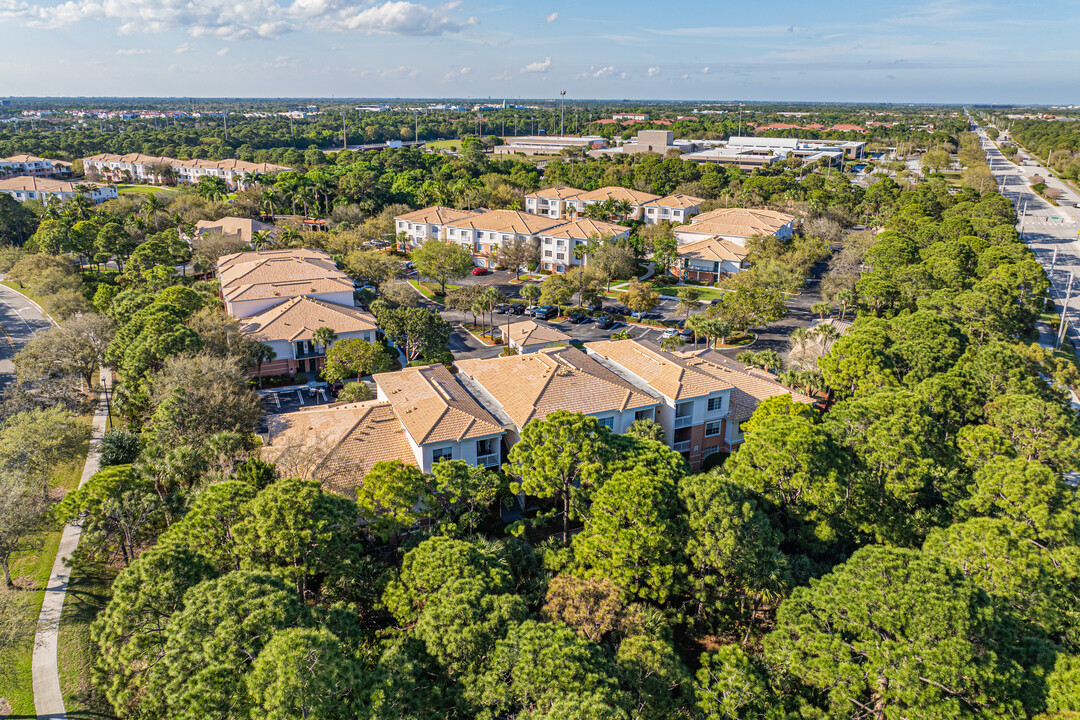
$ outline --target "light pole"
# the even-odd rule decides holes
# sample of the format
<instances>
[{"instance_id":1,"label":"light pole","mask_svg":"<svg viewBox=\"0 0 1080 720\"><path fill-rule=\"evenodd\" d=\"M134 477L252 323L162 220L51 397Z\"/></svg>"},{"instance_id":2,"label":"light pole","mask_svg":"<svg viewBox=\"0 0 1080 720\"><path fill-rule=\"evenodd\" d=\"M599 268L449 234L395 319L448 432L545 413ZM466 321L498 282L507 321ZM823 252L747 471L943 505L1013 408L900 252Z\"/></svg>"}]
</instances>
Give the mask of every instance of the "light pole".
<instances>
[{"instance_id":1,"label":"light pole","mask_svg":"<svg viewBox=\"0 0 1080 720\"><path fill-rule=\"evenodd\" d=\"M1061 344L1066 334L1066 313L1069 301L1070 301L1074 274L1070 271L1068 284L1064 302L1062 308L1059 330L1056 347L1060 347Z\"/></svg>"},{"instance_id":2,"label":"light pole","mask_svg":"<svg viewBox=\"0 0 1080 720\"><path fill-rule=\"evenodd\" d=\"M560 136L564 136L564 107L565 97L566 91L561 89L560 94Z\"/></svg>"},{"instance_id":3,"label":"light pole","mask_svg":"<svg viewBox=\"0 0 1080 720\"><path fill-rule=\"evenodd\" d=\"M414 144L418 144L418 118L419 112L413 109L415 125L414 130Z\"/></svg>"}]
</instances>

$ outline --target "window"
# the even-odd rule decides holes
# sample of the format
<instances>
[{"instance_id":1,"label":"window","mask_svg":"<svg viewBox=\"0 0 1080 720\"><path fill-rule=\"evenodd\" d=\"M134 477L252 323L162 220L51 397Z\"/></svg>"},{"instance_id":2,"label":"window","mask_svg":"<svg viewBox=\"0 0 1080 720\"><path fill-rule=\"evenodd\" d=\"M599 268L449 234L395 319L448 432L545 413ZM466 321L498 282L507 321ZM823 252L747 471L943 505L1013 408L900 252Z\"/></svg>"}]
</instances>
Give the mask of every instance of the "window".
<instances>
[{"instance_id":1,"label":"window","mask_svg":"<svg viewBox=\"0 0 1080 720\"><path fill-rule=\"evenodd\" d=\"M446 460L453 460L453 447L446 447L444 448L437 448L432 450L432 462L435 463L445 459Z\"/></svg>"},{"instance_id":2,"label":"window","mask_svg":"<svg viewBox=\"0 0 1080 720\"><path fill-rule=\"evenodd\" d=\"M653 411L650 407L650 409L635 411L635 420L653 420Z\"/></svg>"},{"instance_id":3,"label":"window","mask_svg":"<svg viewBox=\"0 0 1080 720\"><path fill-rule=\"evenodd\" d=\"M606 418L599 418L599 424L608 428L609 429L613 429L613 417L608 417Z\"/></svg>"},{"instance_id":4,"label":"window","mask_svg":"<svg viewBox=\"0 0 1080 720\"><path fill-rule=\"evenodd\" d=\"M552 251L550 250L545 250L544 256L549 258L552 257Z\"/></svg>"},{"instance_id":5,"label":"window","mask_svg":"<svg viewBox=\"0 0 1080 720\"><path fill-rule=\"evenodd\" d=\"M719 446L715 446L704 449L703 457L706 458L712 455L716 454L720 452Z\"/></svg>"},{"instance_id":6,"label":"window","mask_svg":"<svg viewBox=\"0 0 1080 720\"><path fill-rule=\"evenodd\" d=\"M708 411L711 412L721 411L723 408L723 396L719 397L709 398L708 403Z\"/></svg>"},{"instance_id":7,"label":"window","mask_svg":"<svg viewBox=\"0 0 1080 720\"><path fill-rule=\"evenodd\" d=\"M722 421L715 421L706 423L705 430L705 437L711 437L716 436L720 434Z\"/></svg>"}]
</instances>

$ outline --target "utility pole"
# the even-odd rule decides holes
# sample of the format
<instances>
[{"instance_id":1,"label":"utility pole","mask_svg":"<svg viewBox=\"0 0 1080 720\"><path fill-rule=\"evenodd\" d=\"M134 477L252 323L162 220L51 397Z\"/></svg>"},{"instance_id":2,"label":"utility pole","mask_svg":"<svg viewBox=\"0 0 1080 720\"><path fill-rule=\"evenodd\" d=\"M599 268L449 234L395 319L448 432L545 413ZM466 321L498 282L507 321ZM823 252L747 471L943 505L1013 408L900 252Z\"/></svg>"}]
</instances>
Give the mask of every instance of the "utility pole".
<instances>
[{"instance_id":1,"label":"utility pole","mask_svg":"<svg viewBox=\"0 0 1080 720\"><path fill-rule=\"evenodd\" d=\"M343 149L347 151L347 141L346 122L345 113L343 110L341 113L342 118L343 136Z\"/></svg>"},{"instance_id":2,"label":"utility pole","mask_svg":"<svg viewBox=\"0 0 1080 720\"><path fill-rule=\"evenodd\" d=\"M564 136L564 107L565 97L566 91L561 89L560 94L560 136Z\"/></svg>"},{"instance_id":3,"label":"utility pole","mask_svg":"<svg viewBox=\"0 0 1080 720\"><path fill-rule=\"evenodd\" d=\"M228 142L228 137L227 116L227 109L223 110L224 128L225 141Z\"/></svg>"},{"instance_id":4,"label":"utility pole","mask_svg":"<svg viewBox=\"0 0 1080 720\"><path fill-rule=\"evenodd\" d=\"M414 143L418 143L418 120L419 112L414 109Z\"/></svg>"},{"instance_id":5,"label":"utility pole","mask_svg":"<svg viewBox=\"0 0 1080 720\"><path fill-rule=\"evenodd\" d=\"M1062 306L1061 318L1060 319L1058 336L1055 348L1059 348L1066 334L1066 314L1069 302L1071 298L1071 293L1073 282L1074 273L1070 270L1069 278L1065 300Z\"/></svg>"}]
</instances>

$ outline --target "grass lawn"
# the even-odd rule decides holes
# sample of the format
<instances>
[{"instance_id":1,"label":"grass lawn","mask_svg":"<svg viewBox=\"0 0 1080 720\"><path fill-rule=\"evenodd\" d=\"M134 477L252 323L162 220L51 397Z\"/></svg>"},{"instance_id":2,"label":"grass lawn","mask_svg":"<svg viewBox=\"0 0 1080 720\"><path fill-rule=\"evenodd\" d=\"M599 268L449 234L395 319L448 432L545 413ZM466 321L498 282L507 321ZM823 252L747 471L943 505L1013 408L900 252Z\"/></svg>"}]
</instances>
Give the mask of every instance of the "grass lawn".
<instances>
[{"instance_id":1,"label":"grass lawn","mask_svg":"<svg viewBox=\"0 0 1080 720\"><path fill-rule=\"evenodd\" d=\"M460 150L462 145L463 140L454 139L448 140L426 141L424 147L441 150L449 150L452 146L459 150Z\"/></svg>"},{"instance_id":2,"label":"grass lawn","mask_svg":"<svg viewBox=\"0 0 1080 720\"><path fill-rule=\"evenodd\" d=\"M408 280L408 283L418 290L423 296L432 301L441 303L443 300L434 294L441 289L439 283L432 281L428 281ZM446 284L447 291L458 289L458 285Z\"/></svg>"},{"instance_id":3,"label":"grass lawn","mask_svg":"<svg viewBox=\"0 0 1080 720\"><path fill-rule=\"evenodd\" d=\"M160 187L148 185L117 185L118 193L122 195L127 194L147 195L152 194L161 194L162 196L173 195L180 191L170 187Z\"/></svg>"},{"instance_id":4,"label":"grass lawn","mask_svg":"<svg viewBox=\"0 0 1080 720\"><path fill-rule=\"evenodd\" d=\"M90 683L93 663L96 651L90 639L90 626L111 598L111 584L119 569L101 564L95 564L88 567L75 567L73 571L61 619L58 647L58 662L62 692L69 717L100 718L110 718L114 717L107 700L93 689Z\"/></svg>"},{"instance_id":5,"label":"grass lawn","mask_svg":"<svg viewBox=\"0 0 1080 720\"><path fill-rule=\"evenodd\" d=\"M11 568L13 579L21 589L17 591L27 598L25 621L28 637L14 648L2 661L12 669L11 677L0 676L0 698L6 698L11 705L13 716L35 716L32 685L31 664L33 645L33 634L60 539L62 528L45 522L41 531L32 538L27 550L14 554ZM77 487L81 474L88 446L90 429L90 417L84 418L86 432L78 450L80 457L57 466L50 481L50 488L67 491Z\"/></svg>"},{"instance_id":6,"label":"grass lawn","mask_svg":"<svg viewBox=\"0 0 1080 720\"><path fill-rule=\"evenodd\" d=\"M723 297L724 291L714 287L700 286L691 286L696 288L700 291L699 299L706 301ZM680 289L687 286L683 285L667 284L657 283L653 283L653 288L662 295L676 297Z\"/></svg>"}]
</instances>

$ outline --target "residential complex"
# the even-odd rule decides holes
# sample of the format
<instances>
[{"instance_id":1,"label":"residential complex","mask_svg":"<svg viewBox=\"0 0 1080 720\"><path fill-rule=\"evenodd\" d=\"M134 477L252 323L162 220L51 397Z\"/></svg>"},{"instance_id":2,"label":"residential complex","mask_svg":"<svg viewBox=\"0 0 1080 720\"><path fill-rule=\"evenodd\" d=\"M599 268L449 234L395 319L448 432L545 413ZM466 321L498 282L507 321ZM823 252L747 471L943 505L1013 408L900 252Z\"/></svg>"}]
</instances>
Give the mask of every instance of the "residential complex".
<instances>
[{"instance_id":1,"label":"residential complex","mask_svg":"<svg viewBox=\"0 0 1080 720\"><path fill-rule=\"evenodd\" d=\"M71 163L63 161L44 158L27 154L21 154L8 157L0 158L0 177L17 176L25 176L63 178L71 176Z\"/></svg>"},{"instance_id":2,"label":"residential complex","mask_svg":"<svg viewBox=\"0 0 1080 720\"><path fill-rule=\"evenodd\" d=\"M353 338L371 341L376 339L376 324L373 314L354 306L354 284L324 251L307 249L288 249L241 252L218 259L216 271L227 313L240 321L242 333L275 349L276 359L249 370L249 374L265 376L317 371L324 364L326 349L314 341L314 332L321 327L328 327L336 333L339 340Z\"/></svg>"},{"instance_id":3,"label":"residential complex","mask_svg":"<svg viewBox=\"0 0 1080 720\"><path fill-rule=\"evenodd\" d=\"M709 455L729 452L744 439L740 427L763 399L789 394L798 402L813 403L812 398L787 390L771 374L740 364L711 349L669 353L650 341L624 340L588 343L583 350L570 346L546 347L520 355L458 361L456 374L439 364L373 375L378 397L374 401L317 407L276 417L271 424L265 454L290 472L318 478L333 490L349 493L376 461L399 460L428 472L440 459L462 460L474 466L499 468L527 424L561 409L586 414L616 433L625 433L635 420L654 420L664 429L664 443L683 455L693 469L698 469Z\"/></svg>"},{"instance_id":4,"label":"residential complex","mask_svg":"<svg viewBox=\"0 0 1080 720\"><path fill-rule=\"evenodd\" d=\"M242 189L254 183L258 175L282 172L292 168L266 163L257 163L234 159L215 161L195 159L183 160L161 156L153 156L137 153L122 155L103 153L83 159L84 172L95 173L112 182L127 182L161 184L176 182L186 184L197 184L202 177L217 177L223 179L230 189Z\"/></svg>"},{"instance_id":5,"label":"residential complex","mask_svg":"<svg viewBox=\"0 0 1080 720\"><path fill-rule=\"evenodd\" d=\"M794 216L770 210L739 208L722 208L695 216L689 224L680 225L673 230L679 243L677 250L678 260L671 269L678 278L713 283L725 275L739 272L746 268L746 242L750 237L768 235L787 240L793 237Z\"/></svg>"},{"instance_id":6,"label":"residential complex","mask_svg":"<svg viewBox=\"0 0 1080 720\"><path fill-rule=\"evenodd\" d=\"M17 201L38 200L46 204L55 201L64 202L78 195L86 196L94 205L119 196L116 187L93 182L72 182L34 176L18 176L0 179L0 192L10 195Z\"/></svg>"}]
</instances>

